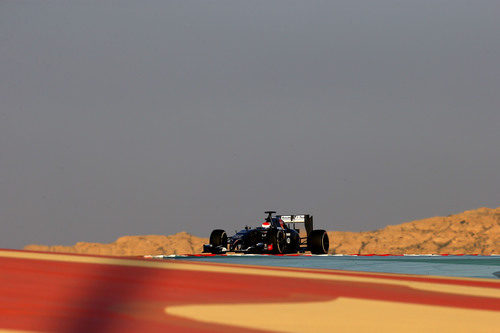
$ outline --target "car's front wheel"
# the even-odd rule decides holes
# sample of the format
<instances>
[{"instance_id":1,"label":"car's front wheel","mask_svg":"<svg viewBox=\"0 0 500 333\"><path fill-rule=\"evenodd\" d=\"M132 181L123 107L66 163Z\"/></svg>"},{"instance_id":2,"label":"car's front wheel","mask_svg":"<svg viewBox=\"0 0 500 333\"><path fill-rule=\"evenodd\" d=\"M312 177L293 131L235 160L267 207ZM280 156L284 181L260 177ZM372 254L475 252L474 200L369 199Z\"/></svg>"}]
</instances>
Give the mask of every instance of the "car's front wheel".
<instances>
[{"instance_id":1,"label":"car's front wheel","mask_svg":"<svg viewBox=\"0 0 500 333\"><path fill-rule=\"evenodd\" d=\"M277 254L281 254L285 253L286 240L286 236L283 230L272 229L271 228L269 237L270 243L271 245L272 243L272 253Z\"/></svg>"},{"instance_id":2,"label":"car's front wheel","mask_svg":"<svg viewBox=\"0 0 500 333\"><path fill-rule=\"evenodd\" d=\"M218 246L221 246L226 247L227 245L228 239L227 235L225 231L220 229L216 229L211 232L210 239L210 243L214 248Z\"/></svg>"}]
</instances>

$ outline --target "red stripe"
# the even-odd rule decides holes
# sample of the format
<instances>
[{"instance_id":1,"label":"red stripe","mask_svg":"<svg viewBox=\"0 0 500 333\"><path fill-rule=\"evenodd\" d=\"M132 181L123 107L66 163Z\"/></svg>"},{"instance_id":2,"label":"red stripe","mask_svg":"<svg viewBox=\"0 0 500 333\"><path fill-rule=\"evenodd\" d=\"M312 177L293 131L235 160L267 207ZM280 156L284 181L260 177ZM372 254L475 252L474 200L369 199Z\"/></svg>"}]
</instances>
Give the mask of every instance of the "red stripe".
<instances>
[{"instance_id":1,"label":"red stripe","mask_svg":"<svg viewBox=\"0 0 500 333\"><path fill-rule=\"evenodd\" d=\"M345 297L454 307L468 309L482 309L500 311L500 300L495 298L467 296L412 289L408 287L364 282L317 280L250 275L162 269L95 264L87 264L27 259L0 258L0 328L49 331L56 332L85 331L129 332L141 330L146 331L198 331L203 332L228 330L232 328L219 325L205 324L166 315L163 310L165 306L185 304L319 301ZM343 272L320 270L321 273L350 277L372 277L388 279L486 287L500 289L500 283L495 282L397 276L369 273ZM278 270L308 272L319 272L311 269L257 268L263 270ZM199 263L188 262L192 265L204 265L238 267L234 265ZM166 264L174 266L179 263L187 263L179 260L161 260ZM252 331L237 328L240 333Z\"/></svg>"}]
</instances>

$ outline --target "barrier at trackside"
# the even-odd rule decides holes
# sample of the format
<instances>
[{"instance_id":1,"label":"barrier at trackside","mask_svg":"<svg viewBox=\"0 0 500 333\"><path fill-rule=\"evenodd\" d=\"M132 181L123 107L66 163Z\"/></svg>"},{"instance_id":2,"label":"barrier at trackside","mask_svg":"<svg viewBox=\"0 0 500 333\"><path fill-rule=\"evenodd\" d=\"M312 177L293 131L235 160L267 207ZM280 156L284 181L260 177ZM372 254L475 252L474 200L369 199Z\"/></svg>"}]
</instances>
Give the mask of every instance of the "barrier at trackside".
<instances>
[{"instance_id":1,"label":"barrier at trackside","mask_svg":"<svg viewBox=\"0 0 500 333\"><path fill-rule=\"evenodd\" d=\"M243 256L247 257L252 256L273 256L296 257L339 257L343 256L360 257L385 257L392 256L405 257L403 256L412 257L441 257L445 256L449 257L464 256L491 257L495 257L500 256L500 254L483 255L479 254L333 254L329 255L327 254L323 255L303 254L209 254L206 253L202 254L183 254L161 255L146 255L142 258L149 259L163 259L174 258L197 257L214 257L237 256L241 257Z\"/></svg>"}]
</instances>

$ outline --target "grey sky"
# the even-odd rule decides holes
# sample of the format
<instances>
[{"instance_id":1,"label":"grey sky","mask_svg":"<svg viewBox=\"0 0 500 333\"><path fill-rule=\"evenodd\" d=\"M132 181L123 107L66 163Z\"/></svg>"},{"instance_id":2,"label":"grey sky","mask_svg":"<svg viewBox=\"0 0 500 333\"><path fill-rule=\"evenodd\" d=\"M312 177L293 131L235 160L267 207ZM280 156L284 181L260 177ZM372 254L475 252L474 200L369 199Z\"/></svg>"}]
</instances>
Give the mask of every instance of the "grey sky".
<instances>
[{"instance_id":1,"label":"grey sky","mask_svg":"<svg viewBox=\"0 0 500 333\"><path fill-rule=\"evenodd\" d=\"M78 241L111 241L125 234L169 234L183 230L206 237L214 226L232 230L263 217L263 210L276 209L283 213L313 212L317 225L332 230L368 230L413 219L453 213L482 206L500 207L500 2L496 1L127 1L0 1L0 247L21 247L28 243L69 244Z\"/></svg>"}]
</instances>

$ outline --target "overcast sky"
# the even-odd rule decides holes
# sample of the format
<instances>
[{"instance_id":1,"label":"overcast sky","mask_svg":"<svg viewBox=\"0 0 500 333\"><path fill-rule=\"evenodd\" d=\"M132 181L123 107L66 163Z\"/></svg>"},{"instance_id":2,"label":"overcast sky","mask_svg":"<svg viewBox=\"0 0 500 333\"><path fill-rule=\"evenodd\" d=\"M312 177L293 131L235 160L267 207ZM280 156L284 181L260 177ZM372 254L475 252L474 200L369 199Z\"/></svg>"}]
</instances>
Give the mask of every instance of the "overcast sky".
<instances>
[{"instance_id":1,"label":"overcast sky","mask_svg":"<svg viewBox=\"0 0 500 333\"><path fill-rule=\"evenodd\" d=\"M19 248L29 243L71 244L77 241L110 242L123 235L146 234L170 234L184 230L207 238L211 229L221 227L231 231L264 218L264 210L274 209L284 213L314 213L316 227L332 230L371 230L392 224L486 206L500 207L500 1L101 1L0 1L0 247Z\"/></svg>"}]
</instances>

